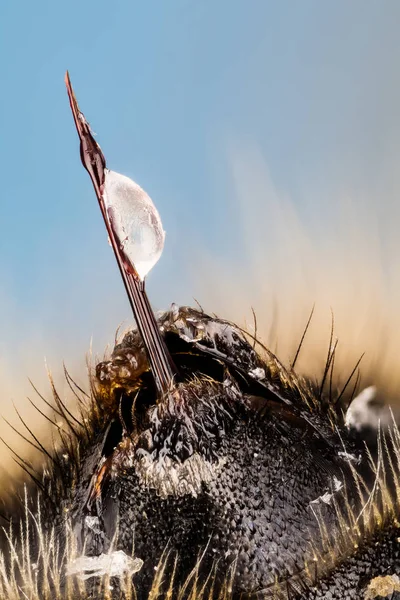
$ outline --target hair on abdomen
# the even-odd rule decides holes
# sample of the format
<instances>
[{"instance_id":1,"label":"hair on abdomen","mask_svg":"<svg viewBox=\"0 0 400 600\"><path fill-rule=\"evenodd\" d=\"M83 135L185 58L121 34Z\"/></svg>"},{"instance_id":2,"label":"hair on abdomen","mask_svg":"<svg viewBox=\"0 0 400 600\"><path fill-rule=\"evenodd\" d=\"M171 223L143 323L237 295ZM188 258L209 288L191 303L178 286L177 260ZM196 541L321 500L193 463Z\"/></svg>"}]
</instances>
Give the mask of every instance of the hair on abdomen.
<instances>
[{"instance_id":1,"label":"hair on abdomen","mask_svg":"<svg viewBox=\"0 0 400 600\"><path fill-rule=\"evenodd\" d=\"M267 365L284 389L295 395L295 418L303 418L297 403L305 401L314 426L328 429L333 438L339 430L345 436L344 416L348 403L365 387L375 385L378 397L396 410L400 383L397 365L400 325L398 311L400 296L400 276L395 264L400 242L388 225L376 223L373 206L347 199L300 217L295 205L274 190L260 157L253 154L247 164L233 160L233 171L242 231L235 239L236 258L209 256L206 248L195 250L201 261L194 255L189 271L194 295L208 313L215 313L247 331L247 342L255 347L263 366ZM135 572L141 569L133 551L124 577L118 579L106 575L95 580L66 576L66 571L82 553L67 509L71 491L76 488L81 464L90 448L97 447L105 420L122 412L115 400L115 387L103 386L94 373L95 364L90 366L87 387L77 386L67 371L65 375L70 397L64 401L51 381L52 398L32 398L44 427L28 422L22 406L20 430L33 452L22 452L14 440L11 450L22 471L25 485L10 483L11 495L4 484L6 499L4 529L0 567L0 598L94 598L136 597ZM365 559L372 545L388 549L398 537L400 470L399 432L394 420L387 430L378 429L376 446L368 452L339 437L334 443L350 453L364 452L363 472L350 460L344 486L332 497L329 516L336 528L333 538L327 527L324 500L313 505L320 537L314 545L310 543L304 566L283 585L279 580L263 594L268 598L324 598L324 591L318 591L318 581L324 581L325 589L343 593L347 570L351 575ZM235 594L236 555L224 577L215 578L222 556L216 556L206 578L201 570L202 553L193 557L193 570L179 580L179 557L167 544L154 568L153 582L148 587L148 598L228 598ZM364 598L375 598L366 573L361 574ZM110 555L118 548L118 523L107 551ZM53 510L61 512L52 524L45 514L53 504ZM132 386L126 394L132 399L134 390ZM277 362L264 346L279 358ZM212 380L220 383L213 370Z\"/></svg>"}]
</instances>

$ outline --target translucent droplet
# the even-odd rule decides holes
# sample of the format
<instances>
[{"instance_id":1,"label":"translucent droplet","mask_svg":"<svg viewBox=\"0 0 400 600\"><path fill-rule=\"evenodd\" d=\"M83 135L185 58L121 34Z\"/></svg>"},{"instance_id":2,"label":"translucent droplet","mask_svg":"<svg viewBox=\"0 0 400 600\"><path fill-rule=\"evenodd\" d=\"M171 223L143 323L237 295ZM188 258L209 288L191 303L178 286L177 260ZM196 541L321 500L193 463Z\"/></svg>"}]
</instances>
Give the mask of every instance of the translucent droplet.
<instances>
[{"instance_id":1,"label":"translucent droplet","mask_svg":"<svg viewBox=\"0 0 400 600\"><path fill-rule=\"evenodd\" d=\"M143 279L160 258L164 245L165 235L159 214L151 199L142 188L129 178L113 171L106 170L103 195L105 206L112 228L118 239L121 249L128 260L135 268L140 278Z\"/></svg>"}]
</instances>

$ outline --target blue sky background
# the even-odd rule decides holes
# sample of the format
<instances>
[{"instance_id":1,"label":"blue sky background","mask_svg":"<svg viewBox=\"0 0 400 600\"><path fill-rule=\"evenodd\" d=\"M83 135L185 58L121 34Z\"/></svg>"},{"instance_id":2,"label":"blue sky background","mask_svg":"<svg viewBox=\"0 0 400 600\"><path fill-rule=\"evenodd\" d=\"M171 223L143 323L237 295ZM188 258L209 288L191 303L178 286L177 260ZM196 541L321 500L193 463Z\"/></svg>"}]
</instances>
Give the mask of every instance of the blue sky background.
<instances>
[{"instance_id":1,"label":"blue sky background","mask_svg":"<svg viewBox=\"0 0 400 600\"><path fill-rule=\"evenodd\" d=\"M400 156L400 3L395 0L268 1L264 0L131 0L70 2L3 0L0 5L0 114L2 182L1 187L0 288L0 373L4 382L35 375L46 354L54 369L62 360L82 362L92 334L98 350L111 339L118 323L131 317L89 178L80 163L77 138L64 85L64 72L68 68L81 107L97 135L110 167L132 177L151 195L160 212L167 235L164 255L150 276L148 288L152 304L160 309L173 302L190 303L194 295L207 303L207 288L200 286L193 271L204 253L220 260L238 260L242 268L247 268L241 244L241 213L237 205L230 158L248 160L248 149L258 148L275 187L289 197L305 222L319 214L328 222L336 197L345 192L376 206L376 214L390 227L398 200L398 160ZM14 395L19 391L9 383L3 394ZM314 234L325 236L320 226Z\"/></svg>"}]
</instances>

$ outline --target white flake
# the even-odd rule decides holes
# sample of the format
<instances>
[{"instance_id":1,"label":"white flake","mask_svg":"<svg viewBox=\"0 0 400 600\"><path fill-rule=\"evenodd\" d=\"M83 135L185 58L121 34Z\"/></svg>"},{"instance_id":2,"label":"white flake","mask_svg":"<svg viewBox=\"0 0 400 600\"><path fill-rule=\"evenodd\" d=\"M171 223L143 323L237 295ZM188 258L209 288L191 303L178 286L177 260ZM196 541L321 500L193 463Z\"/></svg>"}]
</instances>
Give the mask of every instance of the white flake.
<instances>
[{"instance_id":1,"label":"white flake","mask_svg":"<svg viewBox=\"0 0 400 600\"><path fill-rule=\"evenodd\" d=\"M321 502L325 504L330 504L335 493L339 492L343 487L343 483L335 476L333 478L333 491L331 492L327 491L323 494L310 502L310 504L320 504Z\"/></svg>"},{"instance_id":2,"label":"white flake","mask_svg":"<svg viewBox=\"0 0 400 600\"><path fill-rule=\"evenodd\" d=\"M257 367L250 371L249 370L249 375L255 379L260 380L261 380L265 379L266 373L265 375L265 370L259 367Z\"/></svg>"},{"instance_id":3,"label":"white flake","mask_svg":"<svg viewBox=\"0 0 400 600\"><path fill-rule=\"evenodd\" d=\"M375 422L370 406L371 401L375 399L377 390L375 386L369 386L361 391L353 400L346 412L345 419L345 425L349 428L355 428L358 432L363 427L367 425L372 425L371 421Z\"/></svg>"},{"instance_id":4,"label":"white flake","mask_svg":"<svg viewBox=\"0 0 400 600\"><path fill-rule=\"evenodd\" d=\"M113 576L122 577L126 575L132 575L140 570L143 564L143 560L129 556L121 551L115 551L109 554L102 554L98 556L91 557L83 555L69 562L66 573L70 576L74 575L78 576L82 581L93 577L100 577L106 575L111 577Z\"/></svg>"},{"instance_id":5,"label":"white flake","mask_svg":"<svg viewBox=\"0 0 400 600\"><path fill-rule=\"evenodd\" d=\"M358 457L351 453L349 453L345 451L339 451L338 453L338 457L339 456L348 462L354 462L355 464L359 464L360 460L360 457Z\"/></svg>"},{"instance_id":6,"label":"white flake","mask_svg":"<svg viewBox=\"0 0 400 600\"><path fill-rule=\"evenodd\" d=\"M334 492L337 492L341 490L343 486L343 484L335 475L333 478L333 486Z\"/></svg>"},{"instance_id":7,"label":"white flake","mask_svg":"<svg viewBox=\"0 0 400 600\"><path fill-rule=\"evenodd\" d=\"M101 533L100 522L98 517L94 516L86 516L85 519L85 525L96 534L100 534Z\"/></svg>"}]
</instances>

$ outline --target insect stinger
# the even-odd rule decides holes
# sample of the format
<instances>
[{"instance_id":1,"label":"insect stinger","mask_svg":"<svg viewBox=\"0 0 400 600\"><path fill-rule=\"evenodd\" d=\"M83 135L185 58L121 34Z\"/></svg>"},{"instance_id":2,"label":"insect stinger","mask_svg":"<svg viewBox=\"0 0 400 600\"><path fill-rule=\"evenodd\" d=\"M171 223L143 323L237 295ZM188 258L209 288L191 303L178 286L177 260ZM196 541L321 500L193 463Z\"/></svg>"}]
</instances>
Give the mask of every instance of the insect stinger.
<instances>
[{"instance_id":1,"label":"insect stinger","mask_svg":"<svg viewBox=\"0 0 400 600\"><path fill-rule=\"evenodd\" d=\"M135 183L128 178L107 169L104 155L93 136L88 122L80 110L67 72L65 78L70 104L80 141L80 152L83 165L90 175L109 237L141 337L143 341L155 382L159 398L168 393L177 374L177 370L160 333L146 293L144 277L160 257L164 241L164 234L158 212L148 195Z\"/></svg>"}]
</instances>

